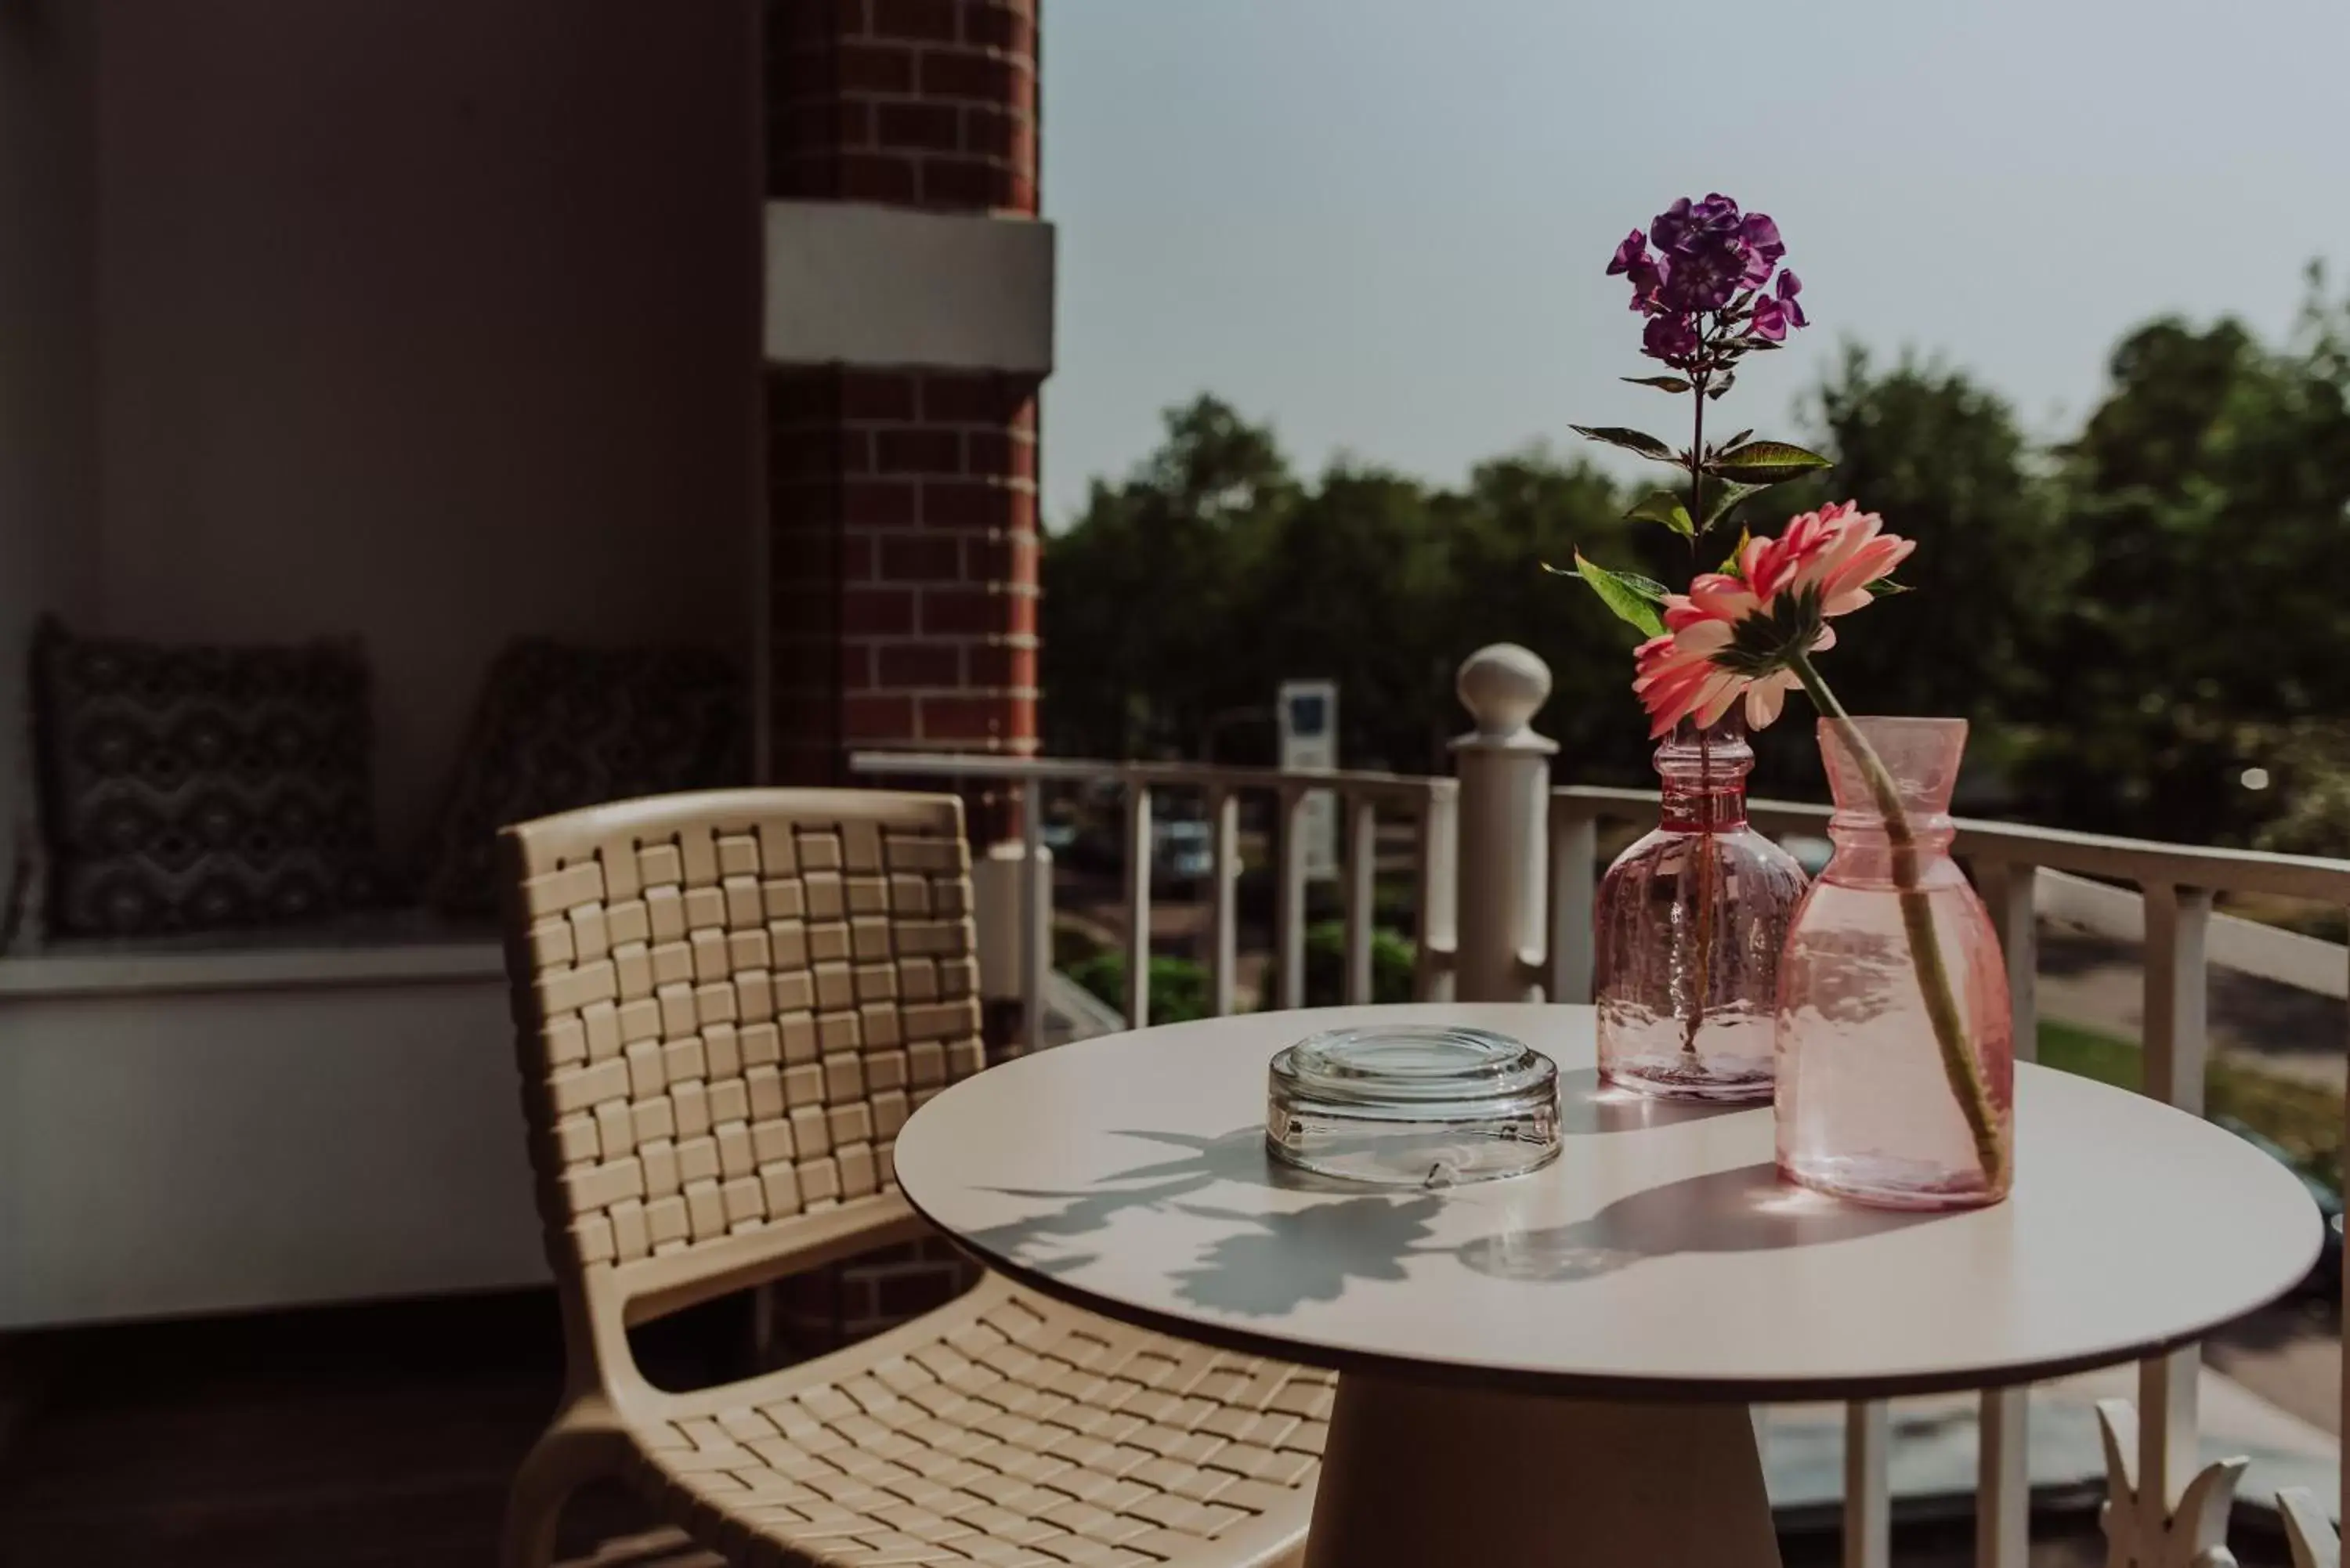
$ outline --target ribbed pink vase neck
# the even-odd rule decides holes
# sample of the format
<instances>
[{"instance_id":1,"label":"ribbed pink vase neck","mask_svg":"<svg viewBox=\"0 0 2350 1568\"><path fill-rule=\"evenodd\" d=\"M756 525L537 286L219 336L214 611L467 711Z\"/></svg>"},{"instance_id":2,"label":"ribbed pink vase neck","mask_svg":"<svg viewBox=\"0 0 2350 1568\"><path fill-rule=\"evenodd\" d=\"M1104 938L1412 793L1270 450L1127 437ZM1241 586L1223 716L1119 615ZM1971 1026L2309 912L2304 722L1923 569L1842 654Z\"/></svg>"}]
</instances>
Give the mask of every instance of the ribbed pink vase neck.
<instances>
[{"instance_id":1,"label":"ribbed pink vase neck","mask_svg":"<svg viewBox=\"0 0 2350 1568\"><path fill-rule=\"evenodd\" d=\"M1653 762L1660 781L1660 827L1672 832L1723 832L1743 827L1747 821L1745 781L1755 759L1741 718L1729 716L1704 730L1685 719L1658 746Z\"/></svg>"}]
</instances>

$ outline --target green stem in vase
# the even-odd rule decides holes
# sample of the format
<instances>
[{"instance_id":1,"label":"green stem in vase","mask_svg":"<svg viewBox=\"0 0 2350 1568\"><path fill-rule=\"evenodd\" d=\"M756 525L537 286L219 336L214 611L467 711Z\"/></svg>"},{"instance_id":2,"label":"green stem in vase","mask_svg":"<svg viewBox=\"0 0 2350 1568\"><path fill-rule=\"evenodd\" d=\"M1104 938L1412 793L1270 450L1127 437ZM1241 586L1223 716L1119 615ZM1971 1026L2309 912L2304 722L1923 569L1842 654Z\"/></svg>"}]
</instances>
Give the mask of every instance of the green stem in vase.
<instances>
[{"instance_id":1,"label":"green stem in vase","mask_svg":"<svg viewBox=\"0 0 2350 1568\"><path fill-rule=\"evenodd\" d=\"M1804 653L1794 653L1789 665L1817 709L1859 768L1886 826L1893 879L1912 961L1950 1087L1970 1129L1986 1184L1995 1190L2004 1182L2007 1155L1979 1061L1970 1044L1933 919L1929 895L1921 888L1918 846L1896 780L1849 714L1845 711Z\"/></svg>"},{"instance_id":2,"label":"green stem in vase","mask_svg":"<svg viewBox=\"0 0 2350 1568\"><path fill-rule=\"evenodd\" d=\"M1689 1014L1684 1023L1682 1054L1693 1063L1698 1054L1698 1038L1704 1023L1710 982L1715 850L1710 787L1711 784L1710 731L1700 723L1697 731L1700 757L1700 828L1696 846L1694 985ZM1693 436L1689 454L1690 487L1689 514L1691 519L1702 518L1704 421L1710 376L1701 369L1692 376ZM1694 576L1698 558L1700 534L1692 532L1689 540Z\"/></svg>"}]
</instances>

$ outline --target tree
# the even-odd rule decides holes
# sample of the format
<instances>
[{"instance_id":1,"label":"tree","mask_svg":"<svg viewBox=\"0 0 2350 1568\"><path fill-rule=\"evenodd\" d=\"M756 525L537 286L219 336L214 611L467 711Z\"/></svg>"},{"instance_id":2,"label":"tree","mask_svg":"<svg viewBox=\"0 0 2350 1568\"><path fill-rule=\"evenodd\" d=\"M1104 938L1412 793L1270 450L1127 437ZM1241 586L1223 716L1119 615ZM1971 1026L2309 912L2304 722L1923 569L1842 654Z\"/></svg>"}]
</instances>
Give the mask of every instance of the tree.
<instances>
[{"instance_id":1,"label":"tree","mask_svg":"<svg viewBox=\"0 0 2350 1568\"><path fill-rule=\"evenodd\" d=\"M2086 555L2063 524L2058 499L2004 400L1950 368L1908 355L1885 370L1856 345L1812 397L1814 438L1835 462L1832 471L1773 492L1771 512L1748 520L1756 532L1774 533L1792 514L1834 500L1855 499L1919 545L1918 556L1898 576L1918 591L1890 597L1839 628L1849 648L1831 654L1836 691L1853 711L1959 716L1975 722L1970 757L1979 776L2002 774L2020 743L2007 722L2049 688L2044 655ZM1798 758L1766 752L1761 774L1774 786L1815 793L1820 772L1808 745Z\"/></svg>"},{"instance_id":2,"label":"tree","mask_svg":"<svg viewBox=\"0 0 2350 1568\"><path fill-rule=\"evenodd\" d=\"M1040 570L1043 597L1041 663L1046 749L1069 755L1196 756L1211 719L1237 703L1271 700L1230 656L1253 555L1272 520L1295 503L1297 490L1269 430L1248 423L1225 403L1206 395L1166 414L1167 441L1121 484L1094 482L1086 511L1075 526L1045 541Z\"/></svg>"},{"instance_id":3,"label":"tree","mask_svg":"<svg viewBox=\"0 0 2350 1568\"><path fill-rule=\"evenodd\" d=\"M2088 557L2082 592L2070 597L2049 664L2059 674L2038 714L2043 742L2025 771L2060 819L2147 836L2201 841L2251 837L2280 803L2240 784L2246 766L2270 764L2303 775L2311 726L2350 711L2350 676L2338 653L2350 631L2350 556L2341 549L2350 493L2350 375L2343 309L2326 305L2314 273L2311 296L2293 341L2273 351L2230 319L2201 329L2168 318L2134 332L2113 354L2111 390L2062 457L2066 514Z\"/></svg>"}]
</instances>

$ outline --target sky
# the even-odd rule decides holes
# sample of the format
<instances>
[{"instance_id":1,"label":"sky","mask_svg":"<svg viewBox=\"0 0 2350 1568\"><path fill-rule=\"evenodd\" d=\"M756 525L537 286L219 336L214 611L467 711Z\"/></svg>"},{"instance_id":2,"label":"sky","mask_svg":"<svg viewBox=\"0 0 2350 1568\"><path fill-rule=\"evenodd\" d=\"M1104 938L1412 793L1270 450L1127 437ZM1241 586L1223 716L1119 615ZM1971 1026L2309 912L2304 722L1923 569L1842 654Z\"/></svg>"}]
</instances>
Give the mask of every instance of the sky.
<instances>
[{"instance_id":1,"label":"sky","mask_svg":"<svg viewBox=\"0 0 2350 1568\"><path fill-rule=\"evenodd\" d=\"M2350 0L1048 0L1043 9L1043 204L1059 232L1058 359L1043 406L1045 519L1065 524L1097 476L1123 476L1159 440L1161 410L1209 390L1274 427L1295 464L1310 472L1342 456L1456 483L1474 462L1542 440L1575 446L1568 422L1679 429L1686 403L1616 379L1648 372L1622 282L1602 275L1612 246L1675 196L1720 190L1778 219L1814 324L1786 352L1752 360L1722 408L1736 423L1790 436L1799 401L1846 342L1939 357L2003 393L2035 434L2063 434L2095 400L2113 342L2154 314L2236 315L2271 336L2289 329L2314 256L2350 287Z\"/></svg>"}]
</instances>

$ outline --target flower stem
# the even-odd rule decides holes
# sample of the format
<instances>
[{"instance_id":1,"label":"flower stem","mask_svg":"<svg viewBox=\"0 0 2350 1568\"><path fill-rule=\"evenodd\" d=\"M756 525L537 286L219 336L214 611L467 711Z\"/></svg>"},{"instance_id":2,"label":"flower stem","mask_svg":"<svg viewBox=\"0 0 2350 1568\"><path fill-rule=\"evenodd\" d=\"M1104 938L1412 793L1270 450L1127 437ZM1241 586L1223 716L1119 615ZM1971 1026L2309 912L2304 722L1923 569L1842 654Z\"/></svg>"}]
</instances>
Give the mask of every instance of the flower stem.
<instances>
[{"instance_id":1,"label":"flower stem","mask_svg":"<svg viewBox=\"0 0 2350 1568\"><path fill-rule=\"evenodd\" d=\"M1995 1191L2004 1180L2006 1156L1979 1061L1970 1044L1933 920L1929 895L1921 888L1918 846L1898 785L1884 763L1803 652L1796 652L1789 664L1820 714L1826 719L1860 769L1886 825L1893 879L1914 966L1950 1087L1968 1125L1986 1184Z\"/></svg>"},{"instance_id":2,"label":"flower stem","mask_svg":"<svg viewBox=\"0 0 2350 1568\"><path fill-rule=\"evenodd\" d=\"M1713 881L1718 853L1713 831L1710 732L1700 727L1700 828L1696 848L1696 874L1694 892L1696 924L1694 986L1690 1012L1684 1023L1683 1054L1693 1058L1698 1054L1698 1035L1703 1023L1710 985L1710 961L1712 939Z\"/></svg>"},{"instance_id":3,"label":"flower stem","mask_svg":"<svg viewBox=\"0 0 2350 1568\"><path fill-rule=\"evenodd\" d=\"M1716 859L1710 788L1711 783L1710 733L1701 724L1698 734L1700 771L1700 826L1696 851L1697 869L1694 890L1696 921L1694 988L1689 1014L1684 1022L1683 1055L1694 1059L1698 1054L1698 1037L1704 1022L1709 990L1712 933L1712 878ZM1690 454L1691 532L1690 539L1692 578L1697 573L1701 535L1704 415L1709 382L1708 372L1700 368L1692 373L1693 408L1693 438Z\"/></svg>"}]
</instances>

